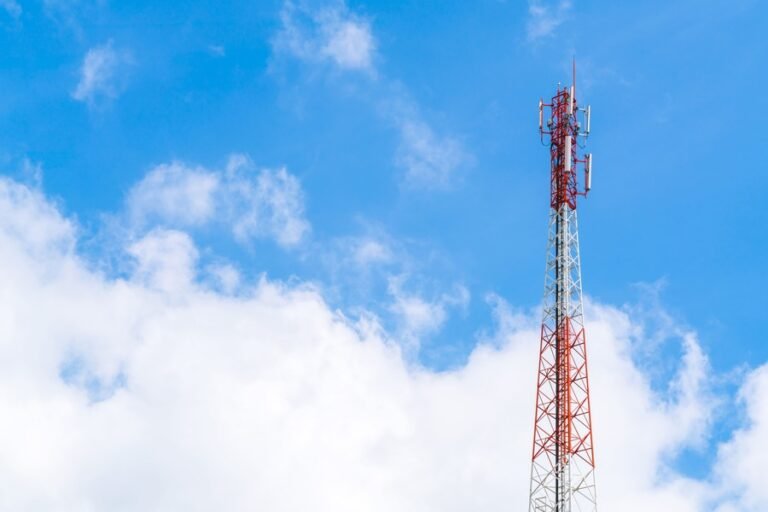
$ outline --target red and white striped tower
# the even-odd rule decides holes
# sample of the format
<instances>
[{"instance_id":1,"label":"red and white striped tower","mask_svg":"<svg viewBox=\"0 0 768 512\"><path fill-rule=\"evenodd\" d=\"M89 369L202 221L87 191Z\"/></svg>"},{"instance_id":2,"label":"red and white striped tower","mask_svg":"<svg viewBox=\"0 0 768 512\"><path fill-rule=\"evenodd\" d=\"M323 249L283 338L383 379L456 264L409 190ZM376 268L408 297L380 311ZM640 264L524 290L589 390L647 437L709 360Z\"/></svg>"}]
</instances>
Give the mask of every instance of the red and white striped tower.
<instances>
[{"instance_id":1,"label":"red and white striped tower","mask_svg":"<svg viewBox=\"0 0 768 512\"><path fill-rule=\"evenodd\" d=\"M579 108L575 96L575 86L561 88L558 84L557 92L550 103L539 102L539 127L543 143L548 138L551 161L551 184L549 232L536 401L529 512L592 512L596 511L595 466L592 432L586 346L583 317L582 292L576 206L578 195L586 196L591 186L592 157L589 153L580 158L580 148L590 131L590 108ZM580 165L584 171L584 188L579 187L576 171Z\"/></svg>"}]
</instances>

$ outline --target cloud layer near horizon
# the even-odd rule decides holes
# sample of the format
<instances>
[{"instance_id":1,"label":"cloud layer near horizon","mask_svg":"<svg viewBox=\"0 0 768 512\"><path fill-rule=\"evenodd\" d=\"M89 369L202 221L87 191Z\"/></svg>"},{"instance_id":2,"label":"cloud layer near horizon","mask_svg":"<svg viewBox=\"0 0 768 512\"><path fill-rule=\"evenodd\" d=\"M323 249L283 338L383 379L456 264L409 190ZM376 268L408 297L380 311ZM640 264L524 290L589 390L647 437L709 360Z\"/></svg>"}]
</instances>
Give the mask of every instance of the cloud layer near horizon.
<instances>
[{"instance_id":1,"label":"cloud layer near horizon","mask_svg":"<svg viewBox=\"0 0 768 512\"><path fill-rule=\"evenodd\" d=\"M37 190L0 178L0 248L2 308L0 319L0 415L4 418L0 449L0 509L21 511L258 510L279 511L498 511L526 507L538 319L516 313L499 298L493 303L497 326L478 345L464 368L438 373L404 361L399 341L383 330L372 313L352 319L330 308L316 289L304 284L288 285L262 278L234 295L208 288L192 237L181 231L159 227L124 249L135 259L135 270L124 279L105 276L77 253L78 229ZM643 329L618 308L590 303L588 309L594 416L601 505L604 509L702 511L728 496L730 503L720 510L762 510L768 499L751 469L765 465L765 452L753 448L765 438L766 369L753 372L742 390L749 421L722 450L719 466L728 474L697 481L676 473L670 463L677 452L706 437L713 404L706 385L707 362L692 332L677 332L684 354L671 388L656 393L642 370L633 362L632 350Z\"/></svg>"}]
</instances>

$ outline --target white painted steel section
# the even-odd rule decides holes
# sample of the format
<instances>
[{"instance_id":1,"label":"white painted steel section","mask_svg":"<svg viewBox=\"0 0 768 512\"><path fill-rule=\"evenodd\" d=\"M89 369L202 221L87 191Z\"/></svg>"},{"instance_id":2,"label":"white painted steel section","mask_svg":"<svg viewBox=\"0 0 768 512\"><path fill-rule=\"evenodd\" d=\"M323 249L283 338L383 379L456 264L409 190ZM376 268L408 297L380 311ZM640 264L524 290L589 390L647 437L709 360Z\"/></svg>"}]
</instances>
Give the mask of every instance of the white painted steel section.
<instances>
[{"instance_id":1,"label":"white painted steel section","mask_svg":"<svg viewBox=\"0 0 768 512\"><path fill-rule=\"evenodd\" d=\"M549 232L543 308L543 323L553 329L557 327L558 319L568 316L575 329L582 329L583 321L582 287L579 248L577 213L565 204L558 210L550 209ZM532 463L529 512L597 512L594 468L579 457L569 457L565 464L559 464L547 454L543 454ZM546 397L555 397L558 391L551 383L548 389L541 390ZM550 426L552 433L557 428L553 421Z\"/></svg>"}]
</instances>

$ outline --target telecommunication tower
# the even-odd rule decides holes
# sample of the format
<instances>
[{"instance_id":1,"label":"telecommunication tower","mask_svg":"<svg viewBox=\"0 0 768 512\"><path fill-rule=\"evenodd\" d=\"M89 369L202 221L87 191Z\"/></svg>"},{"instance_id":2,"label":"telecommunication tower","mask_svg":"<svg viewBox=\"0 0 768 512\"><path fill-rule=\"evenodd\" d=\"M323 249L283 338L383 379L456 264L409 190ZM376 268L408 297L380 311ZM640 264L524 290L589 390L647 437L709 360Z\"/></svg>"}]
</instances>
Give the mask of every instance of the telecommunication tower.
<instances>
[{"instance_id":1,"label":"telecommunication tower","mask_svg":"<svg viewBox=\"0 0 768 512\"><path fill-rule=\"evenodd\" d=\"M579 155L590 130L590 107L580 108L575 98L575 68L574 64L574 86L558 88L550 103L539 102L539 129L542 143L549 144L551 161L549 230L537 386L529 508L529 512L596 512L595 464L592 431L586 345L583 318L582 287L576 209L578 196L586 196L591 187L592 154ZM579 166L584 170L584 185L580 188L577 173Z\"/></svg>"}]
</instances>

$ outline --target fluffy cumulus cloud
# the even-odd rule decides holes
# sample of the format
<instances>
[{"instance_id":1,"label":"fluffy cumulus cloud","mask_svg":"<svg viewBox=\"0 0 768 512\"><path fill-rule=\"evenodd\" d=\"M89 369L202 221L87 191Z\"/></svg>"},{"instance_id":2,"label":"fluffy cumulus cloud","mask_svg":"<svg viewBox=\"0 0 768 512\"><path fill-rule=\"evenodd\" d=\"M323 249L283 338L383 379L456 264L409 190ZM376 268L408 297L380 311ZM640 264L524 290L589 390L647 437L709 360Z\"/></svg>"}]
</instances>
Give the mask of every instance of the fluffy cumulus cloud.
<instances>
[{"instance_id":1,"label":"fluffy cumulus cloud","mask_svg":"<svg viewBox=\"0 0 768 512\"><path fill-rule=\"evenodd\" d=\"M146 176L132 188L127 197L128 216L136 229L156 224L179 228L199 227L218 222L225 222L237 240L246 243L256 238L271 238L284 247L298 246L310 231L310 226L304 215L304 195L299 180L283 168L275 170L266 169L256 170L248 158L241 155L232 155L224 170L211 170L201 167L188 166L180 162L159 165L148 172Z\"/></svg>"},{"instance_id":2,"label":"fluffy cumulus cloud","mask_svg":"<svg viewBox=\"0 0 768 512\"><path fill-rule=\"evenodd\" d=\"M731 495L741 498L734 502L726 502L719 512L726 512L742 510L757 511L768 510L768 488L766 484L764 469L768 463L768 449L765 444L768 437L768 364L752 372L746 380L739 393L740 400L745 407L747 424L735 432L732 439L721 447L718 456L718 475Z\"/></svg>"},{"instance_id":3,"label":"fluffy cumulus cloud","mask_svg":"<svg viewBox=\"0 0 768 512\"><path fill-rule=\"evenodd\" d=\"M134 276L142 282L147 287L164 291L170 294L183 292L195 281L195 266L198 255L196 248L190 237L182 232L171 230L158 229L152 231L128 247L127 252L134 258L136 265Z\"/></svg>"},{"instance_id":4,"label":"fluffy cumulus cloud","mask_svg":"<svg viewBox=\"0 0 768 512\"><path fill-rule=\"evenodd\" d=\"M79 81L71 96L75 99L93 105L116 98L122 90L124 83L124 72L126 65L130 63L130 57L127 52L116 49L111 40L106 43L88 50L81 65Z\"/></svg>"},{"instance_id":5,"label":"fluffy cumulus cloud","mask_svg":"<svg viewBox=\"0 0 768 512\"><path fill-rule=\"evenodd\" d=\"M536 320L495 299L496 329L482 340L463 368L437 373L404 361L398 340L383 330L371 314L356 320L330 308L316 289L301 283L288 285L262 278L253 283L240 283L236 295L209 284L191 237L178 229L156 228L124 247L136 269L119 279L105 275L77 253L78 229L38 191L2 178L0 182L0 298L0 408L4 431L0 439L0 509L26 511L260 510L277 511L446 511L526 509L537 338ZM620 309L588 302L593 400L601 508L628 512L654 510L707 511L716 484L679 475L669 464L670 457L699 437L712 412L706 383L707 362L692 332L679 338L683 356L670 388L657 391L631 357L641 329ZM751 373L742 393L750 422L721 449L720 462L727 474L731 510L765 510L766 496L760 473L766 462L765 438L768 372L763 369Z\"/></svg>"},{"instance_id":6,"label":"fluffy cumulus cloud","mask_svg":"<svg viewBox=\"0 0 768 512\"><path fill-rule=\"evenodd\" d=\"M369 72L373 72L373 61L376 45L369 22L364 18L356 15L349 10L343 1L330 2L320 7L309 5L305 2L286 1L281 12L281 28L273 42L277 50L306 61L330 62L340 69Z\"/></svg>"},{"instance_id":7,"label":"fluffy cumulus cloud","mask_svg":"<svg viewBox=\"0 0 768 512\"><path fill-rule=\"evenodd\" d=\"M179 162L156 166L135 186L131 189L127 200L130 213L134 221L141 223L156 217L185 226L207 223L215 213L215 194L222 182L219 174L200 167L189 167Z\"/></svg>"}]
</instances>

